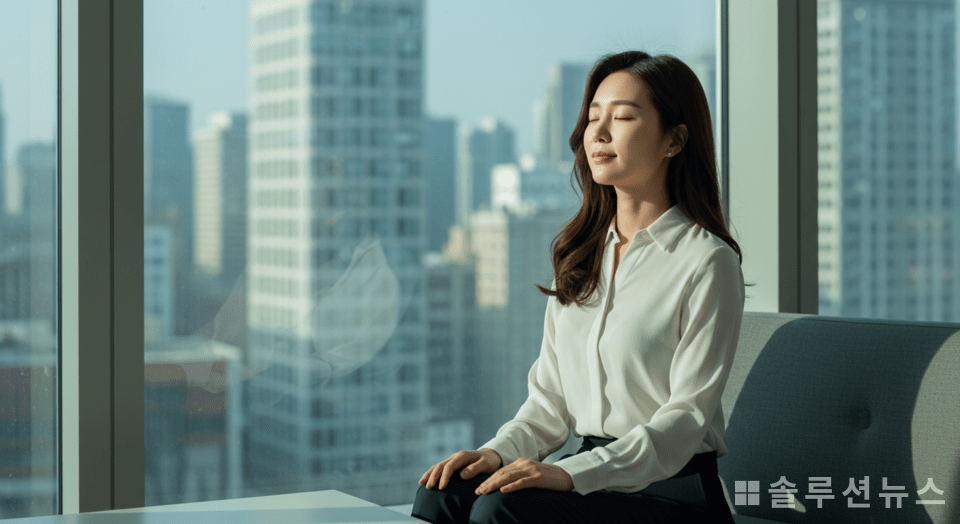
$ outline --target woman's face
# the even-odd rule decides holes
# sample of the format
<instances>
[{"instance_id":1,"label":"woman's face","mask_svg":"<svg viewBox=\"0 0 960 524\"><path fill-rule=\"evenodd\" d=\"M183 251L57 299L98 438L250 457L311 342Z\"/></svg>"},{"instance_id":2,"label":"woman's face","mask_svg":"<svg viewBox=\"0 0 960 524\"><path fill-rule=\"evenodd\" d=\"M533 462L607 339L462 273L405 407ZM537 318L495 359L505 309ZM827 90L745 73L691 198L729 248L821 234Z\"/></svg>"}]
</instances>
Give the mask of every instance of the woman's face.
<instances>
[{"instance_id":1,"label":"woman's face","mask_svg":"<svg viewBox=\"0 0 960 524\"><path fill-rule=\"evenodd\" d=\"M614 186L629 193L652 196L652 192L665 191L665 179L669 158L680 150L670 136L662 132L659 116L650 99L646 85L628 72L620 71L608 75L600 84L589 107L589 115L583 143L593 178L598 184Z\"/></svg>"}]
</instances>

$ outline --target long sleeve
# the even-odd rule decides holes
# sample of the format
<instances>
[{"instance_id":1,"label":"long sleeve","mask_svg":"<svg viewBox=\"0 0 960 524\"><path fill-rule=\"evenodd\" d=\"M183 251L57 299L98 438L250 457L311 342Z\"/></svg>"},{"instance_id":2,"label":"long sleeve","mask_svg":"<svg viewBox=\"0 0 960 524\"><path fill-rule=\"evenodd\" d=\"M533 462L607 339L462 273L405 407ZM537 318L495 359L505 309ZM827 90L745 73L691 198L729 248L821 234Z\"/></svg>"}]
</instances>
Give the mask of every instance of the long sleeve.
<instances>
[{"instance_id":1,"label":"long sleeve","mask_svg":"<svg viewBox=\"0 0 960 524\"><path fill-rule=\"evenodd\" d=\"M495 438L481 446L495 450L500 455L504 465L511 463L519 458L541 460L564 445L569 435L569 417L562 389L558 362L555 350L555 331L556 310L559 306L556 298L552 297L548 301L544 323L544 334L539 356L532 366L528 376L528 397L514 418L501 427Z\"/></svg>"},{"instance_id":2,"label":"long sleeve","mask_svg":"<svg viewBox=\"0 0 960 524\"><path fill-rule=\"evenodd\" d=\"M709 437L707 429L718 427L715 417L719 417L720 434L712 444L719 454L726 451L722 443L722 415L717 408L730 371L739 335L744 303L744 290L742 273L735 253L725 244L710 251L686 283L680 300L679 341L669 362L668 397L645 423L638 424L614 443L556 462L573 477L575 491L585 494L602 489L627 492L640 490L655 481L671 477L685 465ZM633 397L640 397L646 392L637 390Z\"/></svg>"}]
</instances>

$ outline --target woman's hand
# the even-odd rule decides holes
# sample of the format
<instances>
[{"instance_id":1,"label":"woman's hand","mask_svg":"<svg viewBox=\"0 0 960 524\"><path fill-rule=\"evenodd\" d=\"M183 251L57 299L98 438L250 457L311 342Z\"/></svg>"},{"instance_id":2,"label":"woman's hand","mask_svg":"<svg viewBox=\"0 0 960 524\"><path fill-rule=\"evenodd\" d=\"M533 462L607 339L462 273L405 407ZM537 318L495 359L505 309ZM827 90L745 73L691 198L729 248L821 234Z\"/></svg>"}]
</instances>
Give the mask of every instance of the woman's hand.
<instances>
[{"instance_id":1,"label":"woman's hand","mask_svg":"<svg viewBox=\"0 0 960 524\"><path fill-rule=\"evenodd\" d=\"M478 487L476 494L481 495L490 493L498 489L503 492L510 492L528 488L541 488L550 490L567 492L573 490L574 486L571 476L564 470L558 466L524 459L520 459L507 466L498 470Z\"/></svg>"},{"instance_id":2,"label":"woman's hand","mask_svg":"<svg viewBox=\"0 0 960 524\"><path fill-rule=\"evenodd\" d=\"M452 455L447 459L436 464L427 471L420 480L419 484L424 485L428 489L432 489L439 484L439 489L442 490L446 488L453 473L459 469L464 468L460 475L465 480L482 473L492 473L498 470L502 464L501 458L497 452L487 447L478 451L460 451Z\"/></svg>"}]
</instances>

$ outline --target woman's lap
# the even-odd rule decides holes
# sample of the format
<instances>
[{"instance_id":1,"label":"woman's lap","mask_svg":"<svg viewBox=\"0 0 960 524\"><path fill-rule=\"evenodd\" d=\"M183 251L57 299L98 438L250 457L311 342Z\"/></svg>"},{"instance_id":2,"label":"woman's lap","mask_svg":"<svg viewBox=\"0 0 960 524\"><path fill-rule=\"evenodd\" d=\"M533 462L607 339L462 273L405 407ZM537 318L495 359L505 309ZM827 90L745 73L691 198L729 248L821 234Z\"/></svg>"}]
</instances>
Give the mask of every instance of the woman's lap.
<instances>
[{"instance_id":1,"label":"woman's lap","mask_svg":"<svg viewBox=\"0 0 960 524\"><path fill-rule=\"evenodd\" d=\"M670 499L642 493L622 493L603 490L585 495L572 492L560 492L534 488L508 493L496 492L478 497L473 492L488 475L481 475L466 481L460 479L457 471L444 491L428 490L421 485L411 515L435 523L454 523L500 524L521 522L592 523L639 523L668 522L686 517L700 520L707 516L703 509L690 506Z\"/></svg>"}]
</instances>

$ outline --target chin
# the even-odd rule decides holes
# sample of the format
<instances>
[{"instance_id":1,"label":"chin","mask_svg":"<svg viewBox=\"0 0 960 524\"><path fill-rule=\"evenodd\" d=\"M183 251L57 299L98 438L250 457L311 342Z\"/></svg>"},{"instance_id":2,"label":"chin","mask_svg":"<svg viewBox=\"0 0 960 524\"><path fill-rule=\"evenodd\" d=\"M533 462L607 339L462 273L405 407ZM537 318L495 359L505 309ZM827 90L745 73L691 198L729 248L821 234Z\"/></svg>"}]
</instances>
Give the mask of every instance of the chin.
<instances>
[{"instance_id":1,"label":"chin","mask_svg":"<svg viewBox=\"0 0 960 524\"><path fill-rule=\"evenodd\" d=\"M616 182L616 178L603 173L598 174L593 172L592 176L593 180L598 184L607 186L612 185Z\"/></svg>"}]
</instances>

